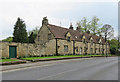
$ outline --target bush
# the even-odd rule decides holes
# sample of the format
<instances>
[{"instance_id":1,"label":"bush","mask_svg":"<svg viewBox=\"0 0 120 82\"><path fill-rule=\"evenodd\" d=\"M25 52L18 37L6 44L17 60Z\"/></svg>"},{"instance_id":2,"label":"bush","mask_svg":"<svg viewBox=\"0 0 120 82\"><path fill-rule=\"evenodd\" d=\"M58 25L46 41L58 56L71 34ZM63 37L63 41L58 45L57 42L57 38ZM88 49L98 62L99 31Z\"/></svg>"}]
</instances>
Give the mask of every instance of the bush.
<instances>
[{"instance_id":1,"label":"bush","mask_svg":"<svg viewBox=\"0 0 120 82\"><path fill-rule=\"evenodd\" d=\"M41 57L44 57L44 55L41 55Z\"/></svg>"},{"instance_id":2,"label":"bush","mask_svg":"<svg viewBox=\"0 0 120 82\"><path fill-rule=\"evenodd\" d=\"M6 57L2 57L2 59L6 59Z\"/></svg>"},{"instance_id":3,"label":"bush","mask_svg":"<svg viewBox=\"0 0 120 82\"><path fill-rule=\"evenodd\" d=\"M44 57L49 57L46 55L44 55Z\"/></svg>"}]
</instances>

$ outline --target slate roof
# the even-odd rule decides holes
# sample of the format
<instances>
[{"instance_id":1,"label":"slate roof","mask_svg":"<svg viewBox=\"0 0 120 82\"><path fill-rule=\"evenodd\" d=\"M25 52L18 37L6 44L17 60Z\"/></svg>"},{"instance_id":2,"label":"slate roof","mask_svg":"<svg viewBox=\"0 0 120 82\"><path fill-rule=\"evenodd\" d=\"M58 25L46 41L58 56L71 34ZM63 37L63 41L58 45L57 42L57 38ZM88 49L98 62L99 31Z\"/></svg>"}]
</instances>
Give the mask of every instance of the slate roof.
<instances>
[{"instance_id":1,"label":"slate roof","mask_svg":"<svg viewBox=\"0 0 120 82\"><path fill-rule=\"evenodd\" d=\"M103 44L105 43L105 41L103 37L91 34L86 33L84 32L80 32L76 30L69 29L62 27L50 24L48 24L48 29L52 32L56 39L57 38L62 39L66 39L65 34L66 36L67 32L71 32L70 33L72 37L71 40L80 41L82 41L82 37L85 36L86 37L86 41L89 42L91 37L93 38L93 42L96 43L98 43L99 39L101 39Z\"/></svg>"}]
</instances>

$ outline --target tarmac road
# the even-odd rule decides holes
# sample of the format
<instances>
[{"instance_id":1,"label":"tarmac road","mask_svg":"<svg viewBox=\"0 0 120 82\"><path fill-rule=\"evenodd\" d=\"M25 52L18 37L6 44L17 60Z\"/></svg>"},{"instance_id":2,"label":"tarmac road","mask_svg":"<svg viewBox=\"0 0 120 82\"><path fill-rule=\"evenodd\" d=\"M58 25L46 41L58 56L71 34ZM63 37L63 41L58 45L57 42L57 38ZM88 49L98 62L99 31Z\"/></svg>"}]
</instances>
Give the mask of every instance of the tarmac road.
<instances>
[{"instance_id":1,"label":"tarmac road","mask_svg":"<svg viewBox=\"0 0 120 82\"><path fill-rule=\"evenodd\" d=\"M60 62L54 63L54 62L51 64L46 65L34 66L30 68L22 69L10 71L6 71L2 73L2 79L5 80L118 80L118 57L96 57L98 58L93 58L73 59L75 60L70 59L69 61L58 60Z\"/></svg>"}]
</instances>

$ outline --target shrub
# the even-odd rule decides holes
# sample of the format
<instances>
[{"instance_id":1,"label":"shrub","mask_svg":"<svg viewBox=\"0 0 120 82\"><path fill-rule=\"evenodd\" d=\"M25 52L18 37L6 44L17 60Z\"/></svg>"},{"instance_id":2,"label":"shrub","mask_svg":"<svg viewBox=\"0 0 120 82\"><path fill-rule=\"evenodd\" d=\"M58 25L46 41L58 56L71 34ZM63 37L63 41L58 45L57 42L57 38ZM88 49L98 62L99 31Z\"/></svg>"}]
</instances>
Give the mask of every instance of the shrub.
<instances>
[{"instance_id":1,"label":"shrub","mask_svg":"<svg viewBox=\"0 0 120 82\"><path fill-rule=\"evenodd\" d=\"M6 59L6 57L2 57L2 59Z\"/></svg>"},{"instance_id":2,"label":"shrub","mask_svg":"<svg viewBox=\"0 0 120 82\"><path fill-rule=\"evenodd\" d=\"M44 57L44 55L41 55L41 57Z\"/></svg>"},{"instance_id":3,"label":"shrub","mask_svg":"<svg viewBox=\"0 0 120 82\"><path fill-rule=\"evenodd\" d=\"M47 57L47 55L44 55L44 57Z\"/></svg>"}]
</instances>

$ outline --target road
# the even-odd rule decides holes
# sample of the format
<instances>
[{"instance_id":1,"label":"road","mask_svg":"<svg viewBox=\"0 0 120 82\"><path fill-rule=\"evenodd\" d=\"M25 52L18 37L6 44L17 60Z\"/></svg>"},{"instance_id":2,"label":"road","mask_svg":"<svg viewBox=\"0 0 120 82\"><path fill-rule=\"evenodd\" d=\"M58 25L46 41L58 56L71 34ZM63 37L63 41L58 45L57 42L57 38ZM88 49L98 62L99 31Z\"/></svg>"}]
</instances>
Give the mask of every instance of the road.
<instances>
[{"instance_id":1,"label":"road","mask_svg":"<svg viewBox=\"0 0 120 82\"><path fill-rule=\"evenodd\" d=\"M71 59L66 61L62 60L58 60L58 62L56 63L54 63L46 65L34 66L26 69L22 68L18 70L6 71L2 73L2 79L5 80L118 80L118 57L101 57L97 58L87 58L73 59L75 60Z\"/></svg>"}]
</instances>

